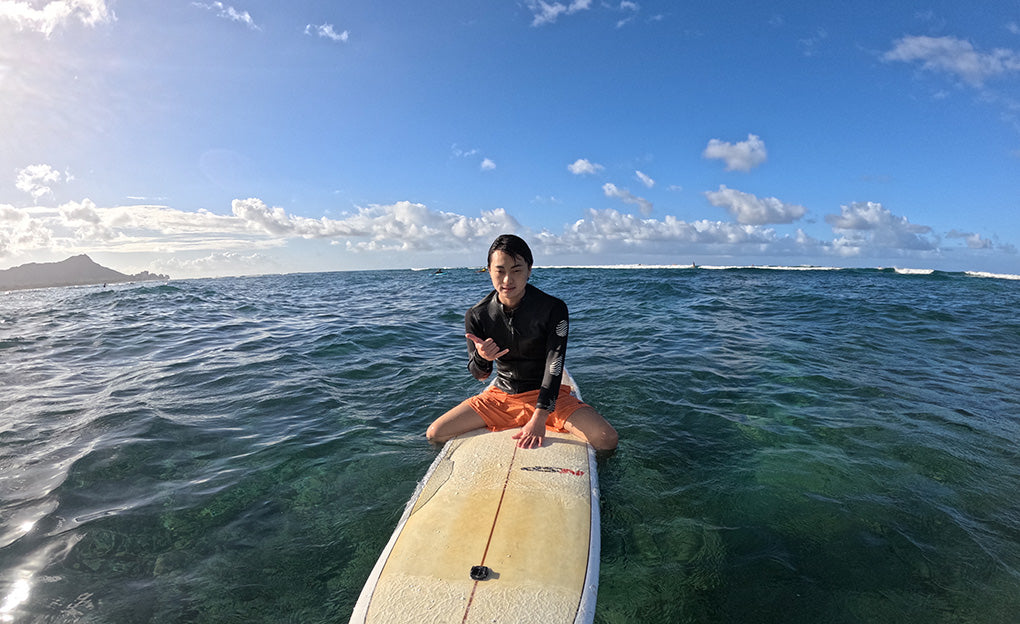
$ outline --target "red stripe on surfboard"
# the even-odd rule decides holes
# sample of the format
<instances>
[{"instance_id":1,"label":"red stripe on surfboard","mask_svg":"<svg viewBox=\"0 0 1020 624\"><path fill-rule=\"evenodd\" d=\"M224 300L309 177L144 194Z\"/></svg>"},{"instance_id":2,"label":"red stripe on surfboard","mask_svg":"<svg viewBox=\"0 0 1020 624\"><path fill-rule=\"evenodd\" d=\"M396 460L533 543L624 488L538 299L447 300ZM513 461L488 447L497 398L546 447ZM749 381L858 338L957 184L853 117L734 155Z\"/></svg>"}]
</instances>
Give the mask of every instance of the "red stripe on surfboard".
<instances>
[{"instance_id":1,"label":"red stripe on surfboard","mask_svg":"<svg viewBox=\"0 0 1020 624\"><path fill-rule=\"evenodd\" d=\"M489 534L480 565L484 565L494 532L510 476L518 447L515 445L499 501L493 519ZM476 589L480 581L475 580L472 590L467 603L462 623L466 622L469 615Z\"/></svg>"}]
</instances>

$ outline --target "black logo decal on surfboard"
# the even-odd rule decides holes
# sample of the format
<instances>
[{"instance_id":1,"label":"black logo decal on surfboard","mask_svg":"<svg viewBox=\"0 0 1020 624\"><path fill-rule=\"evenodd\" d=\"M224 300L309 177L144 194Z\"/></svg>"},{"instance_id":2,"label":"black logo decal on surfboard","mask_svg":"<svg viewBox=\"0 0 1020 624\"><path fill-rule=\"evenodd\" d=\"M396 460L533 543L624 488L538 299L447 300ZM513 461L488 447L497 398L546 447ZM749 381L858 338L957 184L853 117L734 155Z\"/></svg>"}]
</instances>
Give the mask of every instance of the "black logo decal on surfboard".
<instances>
[{"instance_id":1,"label":"black logo decal on surfboard","mask_svg":"<svg viewBox=\"0 0 1020 624\"><path fill-rule=\"evenodd\" d=\"M564 474L568 474L576 476L582 476L586 473L582 470L577 470L577 471L566 468L559 467L539 466L526 466L521 468L521 470L528 471Z\"/></svg>"}]
</instances>

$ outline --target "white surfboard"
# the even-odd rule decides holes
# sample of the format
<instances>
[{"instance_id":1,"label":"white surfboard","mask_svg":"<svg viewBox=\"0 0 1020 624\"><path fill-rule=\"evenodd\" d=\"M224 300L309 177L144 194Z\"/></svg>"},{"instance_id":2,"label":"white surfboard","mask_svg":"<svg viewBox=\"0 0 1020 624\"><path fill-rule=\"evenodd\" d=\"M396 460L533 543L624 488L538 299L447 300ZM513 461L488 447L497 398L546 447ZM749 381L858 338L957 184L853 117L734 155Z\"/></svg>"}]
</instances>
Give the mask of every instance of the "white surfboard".
<instances>
[{"instance_id":1,"label":"white surfboard","mask_svg":"<svg viewBox=\"0 0 1020 624\"><path fill-rule=\"evenodd\" d=\"M541 449L519 449L511 437L518 429L494 433L481 428L448 441L412 496L394 532L371 573L354 610L350 623L447 623L490 622L555 624L588 623L593 621L598 583L600 543L599 496L594 449L576 437L548 431Z\"/></svg>"}]
</instances>

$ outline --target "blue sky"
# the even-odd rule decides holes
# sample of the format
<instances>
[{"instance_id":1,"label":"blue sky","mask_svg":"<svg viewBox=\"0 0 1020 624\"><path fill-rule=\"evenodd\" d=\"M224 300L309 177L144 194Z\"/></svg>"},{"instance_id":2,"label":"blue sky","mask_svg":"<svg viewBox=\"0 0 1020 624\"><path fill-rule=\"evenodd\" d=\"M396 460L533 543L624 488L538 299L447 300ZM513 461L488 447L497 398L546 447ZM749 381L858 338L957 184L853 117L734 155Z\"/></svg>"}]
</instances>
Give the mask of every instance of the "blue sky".
<instances>
[{"instance_id":1,"label":"blue sky","mask_svg":"<svg viewBox=\"0 0 1020 624\"><path fill-rule=\"evenodd\" d=\"M350 1L0 0L0 268L87 253L101 263L126 272L149 270L184 277L356 269L480 265L494 236L516 231L532 243L538 265L639 264L889 266L1020 274L1020 6L1013 2L983 3L980 12L960 2L715 2L562 0Z\"/></svg>"}]
</instances>

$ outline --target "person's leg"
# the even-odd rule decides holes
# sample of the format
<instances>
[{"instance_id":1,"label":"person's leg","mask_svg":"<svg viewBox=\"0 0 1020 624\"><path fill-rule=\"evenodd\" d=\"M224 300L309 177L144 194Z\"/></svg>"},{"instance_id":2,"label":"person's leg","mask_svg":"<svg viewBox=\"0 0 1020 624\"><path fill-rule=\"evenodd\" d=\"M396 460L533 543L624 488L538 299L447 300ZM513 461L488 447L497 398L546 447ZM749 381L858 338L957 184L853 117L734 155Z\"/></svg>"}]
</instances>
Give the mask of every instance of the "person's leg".
<instances>
[{"instance_id":1,"label":"person's leg","mask_svg":"<svg viewBox=\"0 0 1020 624\"><path fill-rule=\"evenodd\" d=\"M465 432L485 427L485 422L466 400L447 412L434 421L427 429L426 436L429 441L435 443L442 443Z\"/></svg>"},{"instance_id":2,"label":"person's leg","mask_svg":"<svg viewBox=\"0 0 1020 624\"><path fill-rule=\"evenodd\" d=\"M587 405L583 405L572 413L563 425L570 433L589 443L598 451L611 451L617 447L618 435L613 426L593 408Z\"/></svg>"}]
</instances>

